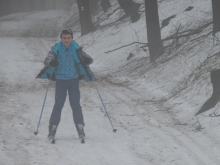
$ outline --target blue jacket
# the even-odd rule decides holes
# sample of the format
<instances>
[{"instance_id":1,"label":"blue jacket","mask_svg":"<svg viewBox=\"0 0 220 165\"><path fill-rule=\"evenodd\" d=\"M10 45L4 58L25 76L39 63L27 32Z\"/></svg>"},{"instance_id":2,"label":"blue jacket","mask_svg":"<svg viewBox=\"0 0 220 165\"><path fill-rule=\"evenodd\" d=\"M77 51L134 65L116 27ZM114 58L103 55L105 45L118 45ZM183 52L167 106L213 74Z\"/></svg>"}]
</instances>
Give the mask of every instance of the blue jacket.
<instances>
[{"instance_id":1,"label":"blue jacket","mask_svg":"<svg viewBox=\"0 0 220 165\"><path fill-rule=\"evenodd\" d=\"M53 67L50 67L49 64L51 61L56 60L59 62L59 52L61 52L61 47L62 41L60 41L52 47L52 51L50 51L44 62L45 66L44 67L37 76L36 78L46 79L50 79L52 73L52 77L51 79L55 81L56 80L55 77L54 70L57 68ZM88 81L92 79L91 75L88 69L88 66L83 64L79 57L79 53L78 55L79 50L82 50L78 45L76 42L72 41L70 47L71 45L72 49L73 58L76 64L76 68L78 72L79 76L79 79L83 79L86 81Z\"/></svg>"}]
</instances>

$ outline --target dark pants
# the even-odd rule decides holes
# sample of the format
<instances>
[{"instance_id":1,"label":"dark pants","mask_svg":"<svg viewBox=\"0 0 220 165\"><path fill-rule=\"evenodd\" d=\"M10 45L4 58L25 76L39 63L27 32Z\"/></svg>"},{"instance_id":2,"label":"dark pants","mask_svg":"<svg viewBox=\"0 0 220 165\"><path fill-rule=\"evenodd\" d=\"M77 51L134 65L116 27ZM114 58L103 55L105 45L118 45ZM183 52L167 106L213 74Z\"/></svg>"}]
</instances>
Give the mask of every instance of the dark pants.
<instances>
[{"instance_id":1,"label":"dark pants","mask_svg":"<svg viewBox=\"0 0 220 165\"><path fill-rule=\"evenodd\" d=\"M80 98L79 83L79 79L77 78L73 79L67 80L56 80L56 86L55 99L55 103L51 116L49 124L58 126L60 121L61 116L61 112L65 102L67 94L67 89L68 91L70 104L72 109L73 115L73 120L75 124L84 124L83 116L80 104Z\"/></svg>"}]
</instances>

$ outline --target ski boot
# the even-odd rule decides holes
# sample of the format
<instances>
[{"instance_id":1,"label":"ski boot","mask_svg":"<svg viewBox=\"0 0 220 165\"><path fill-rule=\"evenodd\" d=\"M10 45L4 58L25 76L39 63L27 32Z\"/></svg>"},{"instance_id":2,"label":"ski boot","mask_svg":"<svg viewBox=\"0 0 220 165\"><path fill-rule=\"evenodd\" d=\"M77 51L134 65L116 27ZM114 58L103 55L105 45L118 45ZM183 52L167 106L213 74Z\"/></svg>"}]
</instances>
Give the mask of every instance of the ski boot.
<instances>
[{"instance_id":1,"label":"ski boot","mask_svg":"<svg viewBox=\"0 0 220 165\"><path fill-rule=\"evenodd\" d=\"M49 125L49 131L48 138L50 141L50 142L54 144L55 142L55 137L57 126L55 125Z\"/></svg>"},{"instance_id":2,"label":"ski boot","mask_svg":"<svg viewBox=\"0 0 220 165\"><path fill-rule=\"evenodd\" d=\"M76 125L75 125L80 139L81 141L81 143L85 143L85 137L84 128L83 130L84 125L82 124L78 124Z\"/></svg>"}]
</instances>

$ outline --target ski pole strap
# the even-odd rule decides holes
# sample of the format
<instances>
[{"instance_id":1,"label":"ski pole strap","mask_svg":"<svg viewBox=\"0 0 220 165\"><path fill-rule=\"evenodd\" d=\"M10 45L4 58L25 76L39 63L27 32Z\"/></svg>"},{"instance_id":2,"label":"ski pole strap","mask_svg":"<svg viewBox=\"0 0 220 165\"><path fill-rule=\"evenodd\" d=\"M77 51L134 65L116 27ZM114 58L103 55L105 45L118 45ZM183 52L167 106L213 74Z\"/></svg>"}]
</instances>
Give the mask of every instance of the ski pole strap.
<instances>
[{"instance_id":1,"label":"ski pole strap","mask_svg":"<svg viewBox=\"0 0 220 165\"><path fill-rule=\"evenodd\" d=\"M110 122L114 132L116 132L116 128L115 130L114 127L108 113L105 106L101 96L98 90L96 83L94 79L94 76L89 66L88 64L88 66L89 70L91 75L96 88L98 94L102 103L106 113Z\"/></svg>"}]
</instances>

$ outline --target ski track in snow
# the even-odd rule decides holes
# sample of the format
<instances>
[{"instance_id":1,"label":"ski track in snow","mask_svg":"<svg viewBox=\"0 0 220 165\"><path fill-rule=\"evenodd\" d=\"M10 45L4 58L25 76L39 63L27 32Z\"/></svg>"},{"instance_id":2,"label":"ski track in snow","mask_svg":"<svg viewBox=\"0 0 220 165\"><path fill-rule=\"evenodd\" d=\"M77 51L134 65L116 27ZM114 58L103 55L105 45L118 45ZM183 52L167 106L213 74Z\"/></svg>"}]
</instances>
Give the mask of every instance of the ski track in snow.
<instances>
[{"instance_id":1,"label":"ski track in snow","mask_svg":"<svg viewBox=\"0 0 220 165\"><path fill-rule=\"evenodd\" d=\"M85 131L86 135L85 144L81 144L76 132L72 119L71 109L67 98L63 111L61 121L57 131L55 146L47 140L48 128L48 124L54 101L54 96L55 84L52 82L47 98L39 130L39 134L36 136L32 133L36 130L47 86L48 81L34 78L43 66L43 60L53 43L57 41L54 37L45 39L41 38L2 37L0 40L0 55L1 59L0 63L1 67L0 74L0 90L1 94L0 99L0 161L0 165L30 165L34 164L39 165L63 164L68 165L89 165L93 164L100 165L164 165L218 165L220 161L218 157L220 150L219 138L206 135L205 131L195 132L193 128L189 125L177 125L171 115L167 112L161 110L172 107L167 103L157 103L144 101L150 98L151 92L140 92L135 88L124 86L115 85L106 79L98 80L97 84L101 95L108 111L114 126L118 131L114 134L96 90L93 82L86 83L80 82L81 101L85 122ZM41 22L41 32L45 24Z\"/></svg>"}]
</instances>

